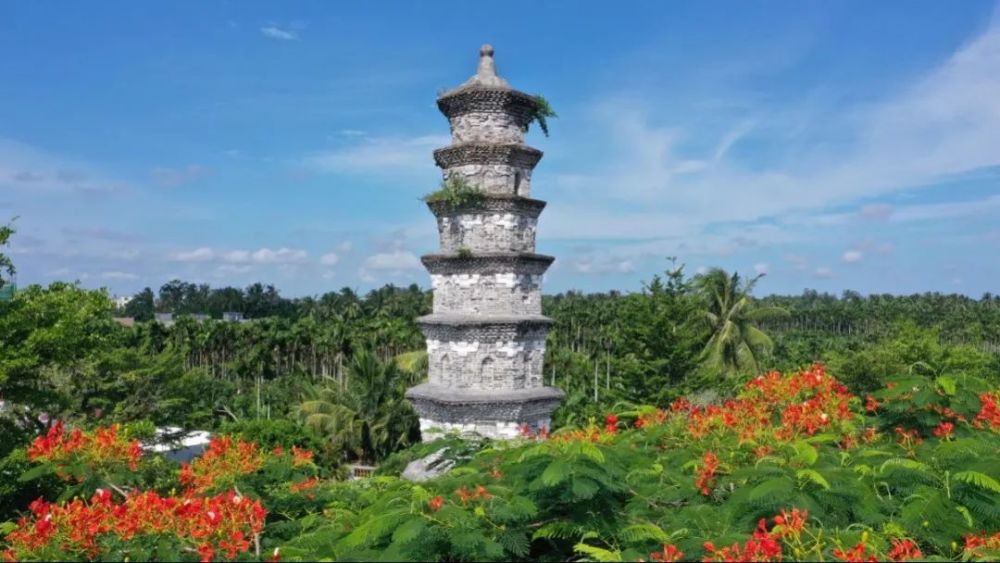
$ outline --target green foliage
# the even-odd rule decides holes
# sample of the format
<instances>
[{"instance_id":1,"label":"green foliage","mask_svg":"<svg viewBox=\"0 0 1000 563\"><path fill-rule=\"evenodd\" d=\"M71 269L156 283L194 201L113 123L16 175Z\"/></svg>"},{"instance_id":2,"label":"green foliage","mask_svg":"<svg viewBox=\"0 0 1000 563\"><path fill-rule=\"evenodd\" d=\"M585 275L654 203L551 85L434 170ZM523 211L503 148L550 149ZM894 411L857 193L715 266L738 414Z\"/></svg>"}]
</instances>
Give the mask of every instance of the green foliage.
<instances>
[{"instance_id":1,"label":"green foliage","mask_svg":"<svg viewBox=\"0 0 1000 563\"><path fill-rule=\"evenodd\" d=\"M24 510L30 502L38 498L54 498L59 495L64 488L63 484L53 475L49 474L36 479L24 480L20 478L32 468L32 464L28 461L25 448L19 448L11 451L0 459L0 522L13 520L16 514Z\"/></svg>"},{"instance_id":2,"label":"green foliage","mask_svg":"<svg viewBox=\"0 0 1000 563\"><path fill-rule=\"evenodd\" d=\"M711 335L703 351L703 360L708 369L729 375L734 373L755 374L760 373L762 356L770 353L773 347L773 341L755 325L762 319L787 315L787 311L774 307L753 307L750 293L761 276L742 282L738 273L730 275L717 267L695 278L695 284L705 305L701 313L702 320L711 329Z\"/></svg>"},{"instance_id":3,"label":"green foliage","mask_svg":"<svg viewBox=\"0 0 1000 563\"><path fill-rule=\"evenodd\" d=\"M453 176L442 182L439 189L424 196L423 201L430 203L443 203L450 209L456 209L468 205L473 205L482 201L485 196L483 191L465 181L465 179L459 176Z\"/></svg>"},{"instance_id":4,"label":"green foliage","mask_svg":"<svg viewBox=\"0 0 1000 563\"><path fill-rule=\"evenodd\" d=\"M541 95L535 95L534 98L535 103L529 124L533 121L537 122L544 135L548 137L549 135L547 119L558 117L547 100Z\"/></svg>"},{"instance_id":5,"label":"green foliage","mask_svg":"<svg viewBox=\"0 0 1000 563\"><path fill-rule=\"evenodd\" d=\"M293 412L298 421L321 436L333 449L365 462L375 462L418 440L419 425L416 414L403 396L407 387L415 382L414 374L401 369L396 361L382 362L371 353L363 351L353 357L347 371L348 385L344 388L312 388Z\"/></svg>"},{"instance_id":6,"label":"green foliage","mask_svg":"<svg viewBox=\"0 0 1000 563\"><path fill-rule=\"evenodd\" d=\"M462 247L458 248L457 255L460 258L467 259L472 258L473 254L471 250L467 247Z\"/></svg>"},{"instance_id":7,"label":"green foliage","mask_svg":"<svg viewBox=\"0 0 1000 563\"><path fill-rule=\"evenodd\" d=\"M896 443L894 415L878 413L856 423L881 429L885 432L870 442L844 450L837 435L819 433L789 442L760 458L736 433L692 437L684 424L665 423L589 441L595 429L557 431L551 440L488 444L443 476L419 485L382 477L341 487L328 511L336 509L333 522L317 523L281 549L291 561L325 556L340 560L576 560L621 561L646 559L664 544L676 544L688 560L704 557L706 540L722 546L745 541L760 519L768 519L792 508L809 511L809 523L827 539L827 546L796 554L785 552L786 560L830 559L834 546L850 547L859 542L886 554L892 538L912 538L925 555L955 559L966 535L1000 527L1000 475L994 461L1000 452L1000 434L964 424L954 440L926 436L913 453ZM723 464L710 495L701 494L694 482L706 447L717 454ZM389 460L396 473L407 461L426 455L442 444L422 444ZM622 418L655 412L647 407ZM489 498L471 495L482 485ZM978 387L984 382L969 381L957 383Z\"/></svg>"},{"instance_id":8,"label":"green foliage","mask_svg":"<svg viewBox=\"0 0 1000 563\"><path fill-rule=\"evenodd\" d=\"M5 273L8 278L12 277L16 272L14 265L9 256L0 251L0 289L7 283L2 274ZM14 229L9 225L0 225L0 249L6 246L9 242L10 237L15 233Z\"/></svg>"}]
</instances>

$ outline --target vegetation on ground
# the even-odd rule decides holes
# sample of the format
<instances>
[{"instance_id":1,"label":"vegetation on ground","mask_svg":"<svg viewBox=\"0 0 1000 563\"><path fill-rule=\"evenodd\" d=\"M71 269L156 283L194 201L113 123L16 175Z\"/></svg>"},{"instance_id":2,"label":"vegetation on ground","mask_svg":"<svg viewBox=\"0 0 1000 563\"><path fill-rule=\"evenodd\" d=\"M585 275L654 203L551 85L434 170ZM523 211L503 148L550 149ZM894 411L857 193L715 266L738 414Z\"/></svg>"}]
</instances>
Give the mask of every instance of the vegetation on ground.
<instances>
[{"instance_id":1,"label":"vegetation on ground","mask_svg":"<svg viewBox=\"0 0 1000 563\"><path fill-rule=\"evenodd\" d=\"M309 450L297 448L270 448L229 436L216 437L204 455L189 464L169 465L156 456L139 455L139 441L117 425L84 432L57 424L31 444L26 453L35 466L21 478L29 481L53 474L74 492L54 502L38 499L6 532L4 557L9 560L167 559L172 560L468 560L725 561L989 560L1000 555L1000 478L1000 391L979 378L907 376L864 398L854 395L819 364L793 374L767 373L748 382L732 400L700 406L682 398L663 408L649 406L607 415L603 420L536 434L526 429L518 441L479 443L470 460L425 483L415 484L387 475L346 482L326 477Z\"/></svg>"},{"instance_id":2,"label":"vegetation on ground","mask_svg":"<svg viewBox=\"0 0 1000 563\"><path fill-rule=\"evenodd\" d=\"M361 296L348 289L300 299L284 299L273 286L214 288L175 280L154 291L148 288L118 311L105 293L62 282L22 288L0 304L0 551L7 559L392 559L575 560L774 559L927 558L995 560L1000 549L999 398L1000 297L831 295L752 297L753 282L719 270L691 277L675 262L635 293L546 295L543 306L555 322L546 346L545 381L567 391L550 430L509 443L449 439L420 445L417 418L402 393L426 376L425 342L413 319L431 310L431 295L418 287L383 287ZM216 441L207 453L186 468L136 448L164 426L212 431ZM457 465L445 475L420 485L398 479L404 465L441 447ZM352 463L379 465L376 477L345 482ZM245 314L247 322L219 321L227 310ZM160 312L176 313L172 325L151 320ZM114 321L121 314L139 320L132 327Z\"/></svg>"}]
</instances>

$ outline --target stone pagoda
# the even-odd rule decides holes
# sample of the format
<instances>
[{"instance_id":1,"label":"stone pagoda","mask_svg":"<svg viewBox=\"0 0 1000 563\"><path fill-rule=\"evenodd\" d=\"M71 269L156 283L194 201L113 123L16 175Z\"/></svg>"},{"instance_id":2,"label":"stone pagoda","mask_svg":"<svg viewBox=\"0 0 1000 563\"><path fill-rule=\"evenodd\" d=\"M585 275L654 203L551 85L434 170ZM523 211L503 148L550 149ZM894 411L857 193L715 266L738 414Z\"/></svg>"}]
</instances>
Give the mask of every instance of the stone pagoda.
<instances>
[{"instance_id":1,"label":"stone pagoda","mask_svg":"<svg viewBox=\"0 0 1000 563\"><path fill-rule=\"evenodd\" d=\"M434 430L449 432L473 432L492 438L516 438L524 424L534 430L549 426L551 414L565 396L560 390L543 385L543 370L546 336L552 321L541 314L541 284L543 275L555 258L535 253L536 222L546 202L530 198L531 172L542 157L542 152L524 144L524 136L539 107L535 98L510 87L496 72L492 46L483 45L477 73L464 84L439 96L436 104L450 122L452 145L434 151L435 164L443 170L445 185L461 185L474 190L477 197L457 202L427 201L437 219L441 252L421 257L432 278L434 312L417 320L427 342L429 381L408 390L407 396L419 415L424 440L434 439Z\"/></svg>"}]
</instances>

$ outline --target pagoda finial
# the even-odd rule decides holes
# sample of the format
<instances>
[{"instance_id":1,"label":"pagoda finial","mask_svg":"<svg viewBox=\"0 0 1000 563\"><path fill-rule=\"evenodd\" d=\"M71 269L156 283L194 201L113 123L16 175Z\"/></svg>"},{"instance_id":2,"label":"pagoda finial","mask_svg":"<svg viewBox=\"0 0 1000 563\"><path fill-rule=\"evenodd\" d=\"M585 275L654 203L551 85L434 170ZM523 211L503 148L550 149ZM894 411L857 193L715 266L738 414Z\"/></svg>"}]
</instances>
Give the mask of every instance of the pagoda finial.
<instances>
[{"instance_id":1,"label":"pagoda finial","mask_svg":"<svg viewBox=\"0 0 1000 563\"><path fill-rule=\"evenodd\" d=\"M497 74L495 61L493 57L494 50L491 44L483 44L480 49L480 58L476 74L460 86L460 88L474 86L509 87L509 84Z\"/></svg>"}]
</instances>

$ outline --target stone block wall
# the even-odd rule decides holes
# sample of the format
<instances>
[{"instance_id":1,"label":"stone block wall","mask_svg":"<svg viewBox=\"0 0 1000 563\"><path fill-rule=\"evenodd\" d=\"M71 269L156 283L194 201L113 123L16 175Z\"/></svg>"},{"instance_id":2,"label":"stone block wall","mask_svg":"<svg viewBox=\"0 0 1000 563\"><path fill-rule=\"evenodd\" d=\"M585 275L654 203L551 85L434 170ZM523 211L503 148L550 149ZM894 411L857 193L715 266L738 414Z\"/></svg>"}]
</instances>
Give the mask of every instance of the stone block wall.
<instances>
[{"instance_id":1,"label":"stone block wall","mask_svg":"<svg viewBox=\"0 0 1000 563\"><path fill-rule=\"evenodd\" d=\"M429 372L428 379L431 384L459 390L470 389L509 390L541 387L545 345L545 337L512 340L508 341L454 340L442 341L429 339L427 343Z\"/></svg>"},{"instance_id":2,"label":"stone block wall","mask_svg":"<svg viewBox=\"0 0 1000 563\"><path fill-rule=\"evenodd\" d=\"M450 168L444 171L443 176L446 181L454 178L463 180L468 185L475 186L484 193L492 195L518 195L524 197L530 196L532 170L529 168L506 164L465 164Z\"/></svg>"},{"instance_id":3,"label":"stone block wall","mask_svg":"<svg viewBox=\"0 0 1000 563\"><path fill-rule=\"evenodd\" d=\"M446 253L457 252L463 248L473 251L499 251L532 252L535 247L535 238L538 218L507 212L487 213L467 213L438 217L438 227L441 250Z\"/></svg>"},{"instance_id":4,"label":"stone block wall","mask_svg":"<svg viewBox=\"0 0 1000 563\"><path fill-rule=\"evenodd\" d=\"M541 290L542 274L497 273L495 274L446 274L432 275L433 297L433 313L438 314L533 315L541 315Z\"/></svg>"},{"instance_id":5,"label":"stone block wall","mask_svg":"<svg viewBox=\"0 0 1000 563\"><path fill-rule=\"evenodd\" d=\"M473 142L478 142L494 144L523 143L525 134L524 126L518 116L506 112L486 111L477 111L452 116L449 121L454 144Z\"/></svg>"}]
</instances>

